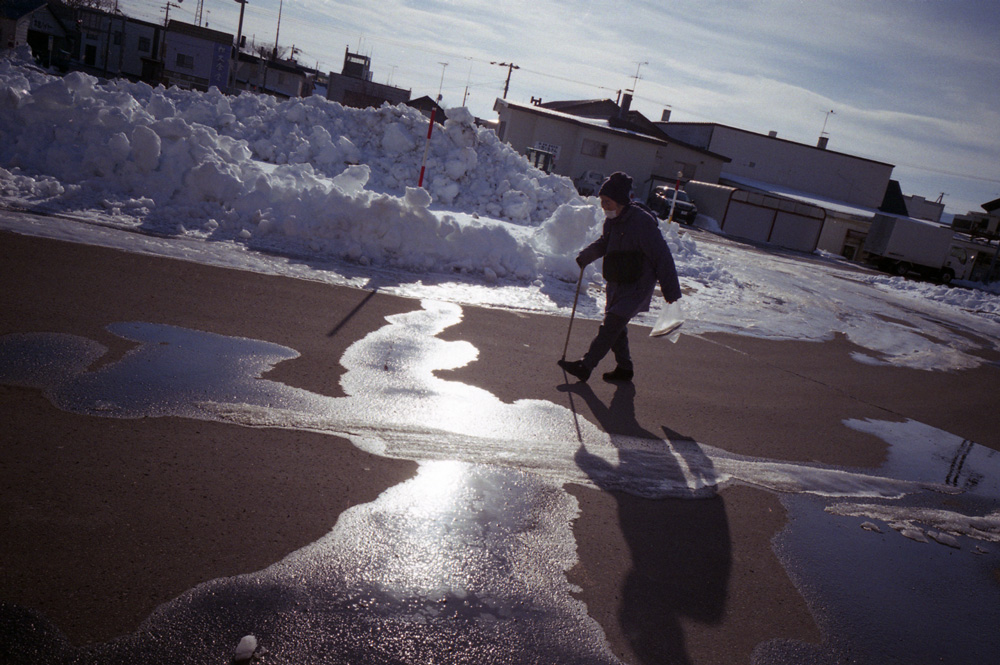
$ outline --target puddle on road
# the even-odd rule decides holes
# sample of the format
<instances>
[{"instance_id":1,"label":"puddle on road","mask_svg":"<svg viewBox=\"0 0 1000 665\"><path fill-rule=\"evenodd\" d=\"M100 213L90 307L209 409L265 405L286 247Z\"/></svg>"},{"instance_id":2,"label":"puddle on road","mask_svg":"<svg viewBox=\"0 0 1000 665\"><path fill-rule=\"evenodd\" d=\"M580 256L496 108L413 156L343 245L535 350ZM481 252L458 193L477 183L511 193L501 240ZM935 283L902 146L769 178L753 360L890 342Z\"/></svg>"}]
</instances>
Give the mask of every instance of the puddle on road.
<instances>
[{"instance_id":1,"label":"puddle on road","mask_svg":"<svg viewBox=\"0 0 1000 665\"><path fill-rule=\"evenodd\" d=\"M241 635L253 632L267 649L290 663L329 661L334 654L348 662L431 661L614 663L600 629L573 595L565 573L576 561L571 525L578 506L562 485L570 482L657 498L710 496L730 483L744 483L781 493L793 519L775 546L812 607L827 639L822 646L770 642L759 646L756 663L778 663L805 651L819 663L849 652L859 662L885 663L888 655L911 652L898 645L951 644L954 634L973 635L995 653L997 646L990 613L963 612L954 622L940 617L941 609L1000 607L1000 584L983 582L984 571L998 569L998 514L988 515L999 498L1000 456L965 441L954 455L955 437L917 423L847 422L888 440L893 453L879 473L742 457L690 440L659 441L606 434L565 407L534 399L505 404L487 391L436 377L433 372L472 363L478 352L469 343L441 341L436 335L462 319L459 306L427 301L420 310L390 317L388 324L351 346L343 357L345 397L329 398L261 378L268 369L298 353L274 344L146 323L115 323L108 330L140 345L116 363L85 371L104 351L97 343L70 335L20 334L0 337L0 383L41 388L59 408L98 416L128 418L171 415L263 426L306 428L343 436L369 452L419 461L418 476L343 514L329 535L257 573L209 582L160 607L136 634L96 648L106 662L136 662L153 656L175 662L211 662L228 656ZM911 540L917 530L956 541L960 548ZM976 515L980 531L960 531ZM888 593L888 589L914 588L920 593Z\"/></svg>"},{"instance_id":2,"label":"puddle on road","mask_svg":"<svg viewBox=\"0 0 1000 665\"><path fill-rule=\"evenodd\" d=\"M759 645L754 662L759 665L795 662L818 663L991 663L1000 651L1000 635L996 629L1000 592L1000 453L917 422L847 421L847 426L879 436L889 444L889 456L879 472L891 477L939 484L961 493L954 494L929 491L912 494L899 501L819 501L801 493L782 496L789 513L789 526L775 538L775 549L805 597L826 639L823 646L777 641Z\"/></svg>"}]
</instances>

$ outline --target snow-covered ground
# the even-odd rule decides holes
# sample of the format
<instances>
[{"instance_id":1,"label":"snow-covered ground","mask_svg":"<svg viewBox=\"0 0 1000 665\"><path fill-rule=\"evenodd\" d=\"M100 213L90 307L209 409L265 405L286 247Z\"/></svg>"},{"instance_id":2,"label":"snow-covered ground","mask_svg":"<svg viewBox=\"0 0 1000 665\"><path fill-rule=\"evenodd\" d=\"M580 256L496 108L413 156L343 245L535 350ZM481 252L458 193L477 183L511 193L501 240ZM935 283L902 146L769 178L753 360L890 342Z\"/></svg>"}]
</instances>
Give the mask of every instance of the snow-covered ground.
<instances>
[{"instance_id":1,"label":"snow-covered ground","mask_svg":"<svg viewBox=\"0 0 1000 665\"><path fill-rule=\"evenodd\" d=\"M602 214L595 199L579 197L568 178L539 172L487 129L476 127L466 109L451 109L426 146L428 119L406 105L357 110L317 97L284 101L247 93L234 97L116 81L103 82L79 72L60 78L36 69L22 50L0 56L0 196L7 206L59 215L36 223L2 215L0 227L247 269L279 273L423 298L568 315L579 273L573 258L598 232ZM829 255L805 257L759 251L710 232L662 224L681 276L688 335L722 331L779 339L828 340L840 333L862 348L855 360L941 371L973 367L983 362L976 350L996 347L1000 336L1000 294L982 289L948 288L865 271ZM578 316L599 317L603 302L599 264L587 268ZM641 321L652 326L662 301ZM426 151L424 188L416 187ZM715 220L701 217L700 226L712 230Z\"/></svg>"}]
</instances>

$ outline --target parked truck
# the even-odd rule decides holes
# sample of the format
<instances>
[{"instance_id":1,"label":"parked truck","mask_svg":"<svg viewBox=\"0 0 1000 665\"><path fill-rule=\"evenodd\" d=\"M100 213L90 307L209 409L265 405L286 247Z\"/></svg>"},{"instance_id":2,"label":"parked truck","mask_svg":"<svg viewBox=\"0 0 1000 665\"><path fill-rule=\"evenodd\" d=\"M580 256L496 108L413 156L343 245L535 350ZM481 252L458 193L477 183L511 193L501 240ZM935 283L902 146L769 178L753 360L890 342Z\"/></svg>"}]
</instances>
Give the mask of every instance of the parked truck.
<instances>
[{"instance_id":1,"label":"parked truck","mask_svg":"<svg viewBox=\"0 0 1000 665\"><path fill-rule=\"evenodd\" d=\"M956 243L954 229L933 222L900 216L878 213L874 218L864 244L864 249L868 254L868 261L882 270L901 276L912 273L946 284L955 279L968 279L973 261L969 260L968 252Z\"/></svg>"}]
</instances>

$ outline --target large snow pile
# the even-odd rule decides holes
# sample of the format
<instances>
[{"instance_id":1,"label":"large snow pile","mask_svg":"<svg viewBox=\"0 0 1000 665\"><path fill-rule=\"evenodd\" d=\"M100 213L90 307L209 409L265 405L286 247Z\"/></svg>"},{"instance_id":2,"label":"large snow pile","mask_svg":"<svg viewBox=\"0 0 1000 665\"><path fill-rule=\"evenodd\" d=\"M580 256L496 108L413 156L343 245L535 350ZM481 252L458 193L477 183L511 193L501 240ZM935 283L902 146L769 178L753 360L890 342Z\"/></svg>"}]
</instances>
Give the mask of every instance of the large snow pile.
<instances>
[{"instance_id":1,"label":"large snow pile","mask_svg":"<svg viewBox=\"0 0 1000 665\"><path fill-rule=\"evenodd\" d=\"M536 279L540 270L568 281L579 275L572 258L600 226L601 212L594 199L581 199L568 178L539 172L491 131L477 126L466 108L450 109L442 126L435 126L428 148L423 188L417 188L429 119L406 105L355 110L319 97L281 101L269 96L246 93L231 98L214 89L205 93L120 81L103 82L79 71L57 78L33 67L23 49L0 58L0 185L4 197L61 211L97 211L114 223L156 233L236 241L257 249L344 259L366 266L374 264L423 272L471 272L492 278ZM694 243L680 244L676 231L665 228L675 251L698 254Z\"/></svg>"}]
</instances>

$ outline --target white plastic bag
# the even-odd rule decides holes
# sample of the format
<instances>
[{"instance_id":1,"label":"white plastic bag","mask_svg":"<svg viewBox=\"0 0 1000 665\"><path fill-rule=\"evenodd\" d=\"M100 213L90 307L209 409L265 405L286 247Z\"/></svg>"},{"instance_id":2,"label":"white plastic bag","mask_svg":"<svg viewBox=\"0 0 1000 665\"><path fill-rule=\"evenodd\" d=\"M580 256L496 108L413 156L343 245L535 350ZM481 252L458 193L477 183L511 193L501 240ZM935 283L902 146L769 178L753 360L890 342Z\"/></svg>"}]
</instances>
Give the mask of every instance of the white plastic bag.
<instances>
[{"instance_id":1,"label":"white plastic bag","mask_svg":"<svg viewBox=\"0 0 1000 665\"><path fill-rule=\"evenodd\" d=\"M650 336L654 337L666 335L668 340L674 343L679 339L681 327L684 321L682 308L679 300L666 305L663 309L656 323L650 332Z\"/></svg>"}]
</instances>

